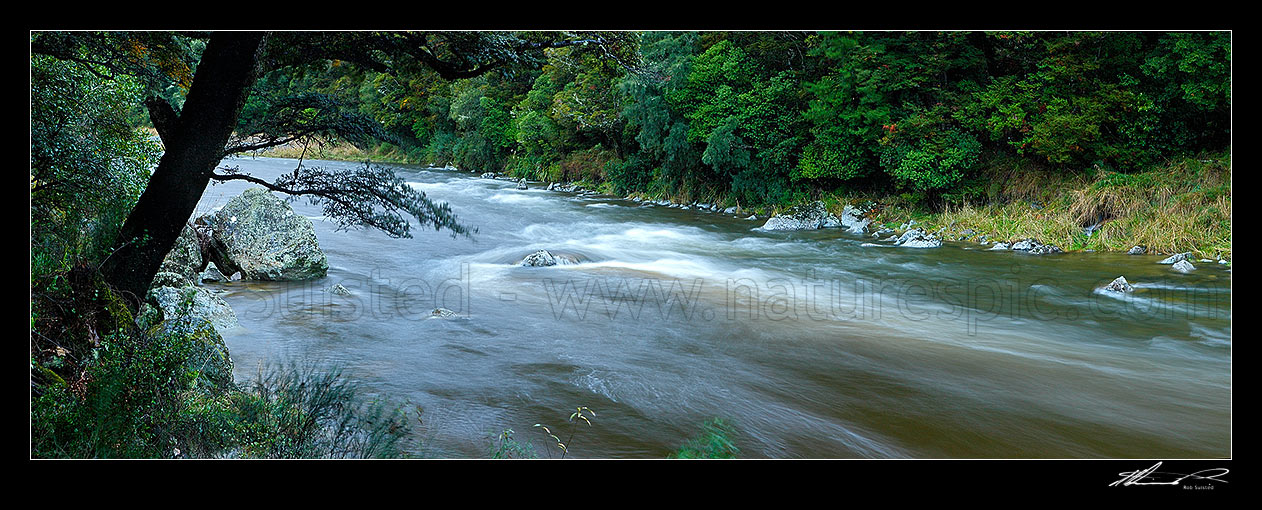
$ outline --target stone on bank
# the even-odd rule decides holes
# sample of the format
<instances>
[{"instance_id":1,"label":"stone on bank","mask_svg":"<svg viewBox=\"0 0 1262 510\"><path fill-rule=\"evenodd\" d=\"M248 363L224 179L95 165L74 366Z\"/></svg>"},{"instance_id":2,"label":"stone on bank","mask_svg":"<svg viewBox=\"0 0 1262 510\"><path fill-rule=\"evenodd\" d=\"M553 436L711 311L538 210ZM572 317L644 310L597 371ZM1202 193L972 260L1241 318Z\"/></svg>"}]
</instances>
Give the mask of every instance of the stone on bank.
<instances>
[{"instance_id":1,"label":"stone on bank","mask_svg":"<svg viewBox=\"0 0 1262 510\"><path fill-rule=\"evenodd\" d=\"M823 228L835 228L843 226L842 221L827 211L822 201L817 201L810 204L796 206L790 209L786 213L769 218L761 228L770 231L780 231L811 230Z\"/></svg>"}]
</instances>

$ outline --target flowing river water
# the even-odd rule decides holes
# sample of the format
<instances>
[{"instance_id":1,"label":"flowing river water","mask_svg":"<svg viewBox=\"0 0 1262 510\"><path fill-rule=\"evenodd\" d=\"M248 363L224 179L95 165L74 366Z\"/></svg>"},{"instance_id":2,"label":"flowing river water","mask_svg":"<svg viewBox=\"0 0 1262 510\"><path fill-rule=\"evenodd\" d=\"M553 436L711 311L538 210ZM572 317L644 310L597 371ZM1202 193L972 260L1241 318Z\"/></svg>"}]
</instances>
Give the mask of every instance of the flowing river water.
<instances>
[{"instance_id":1,"label":"flowing river water","mask_svg":"<svg viewBox=\"0 0 1262 510\"><path fill-rule=\"evenodd\" d=\"M486 458L492 437L507 428L544 458L551 442L535 424L548 425L566 440L574 407L587 406L597 414L572 433L570 457L663 458L717 416L733 424L742 457L809 458L1214 458L1231 456L1231 272L1218 264L1195 262L1198 270L1180 275L1155 257L1096 252L1041 256L989 251L973 242L948 242L936 249L899 248L838 229L803 232L763 232L762 223L720 214L640 204L614 197L584 197L487 179L466 172L403 166L397 173L435 201L448 201L462 223L479 229L472 239L418 228L411 239L393 239L376 230L341 230L302 198L292 203L297 212L311 218L331 269L317 282L208 282L236 311L243 327L224 333L240 382L255 377L261 367L292 362L339 367L374 398L415 411L413 455ZM297 160L235 158L224 163L269 180L295 168ZM234 181L209 187L195 214L210 212L252 185ZM521 268L523 257L542 248L575 263ZM1136 292L1119 298L1096 290L1121 274L1136 286ZM451 309L457 318L428 318L435 306ZM309 161L305 165L350 168L357 163ZM353 293L345 298L324 290L339 282Z\"/></svg>"}]
</instances>

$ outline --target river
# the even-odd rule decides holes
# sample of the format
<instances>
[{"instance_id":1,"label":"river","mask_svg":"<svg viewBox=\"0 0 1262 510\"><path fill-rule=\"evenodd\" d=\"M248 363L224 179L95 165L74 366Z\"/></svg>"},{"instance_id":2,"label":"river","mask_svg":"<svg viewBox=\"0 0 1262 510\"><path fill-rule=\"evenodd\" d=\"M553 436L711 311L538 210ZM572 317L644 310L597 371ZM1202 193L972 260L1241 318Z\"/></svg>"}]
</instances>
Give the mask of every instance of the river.
<instances>
[{"instance_id":1,"label":"river","mask_svg":"<svg viewBox=\"0 0 1262 510\"><path fill-rule=\"evenodd\" d=\"M836 229L802 232L764 232L752 221L721 214L640 204L614 197L584 197L488 179L467 172L400 166L398 174L433 199L449 202L462 223L479 229L472 239L426 229L400 240L374 230L340 230L303 198L292 203L297 212L311 218L331 269L319 282L208 282L236 311L242 326L224 334L241 382L268 365L294 362L340 367L373 398L418 412L410 453L430 457L487 457L492 435L510 428L542 457L560 455L536 423L571 433L567 419L578 405L596 412L572 434L569 457L664 458L715 416L734 424L742 458L1214 458L1231 456L1231 272L1216 263L1200 263L1191 274L1178 274L1156 257L1094 252L1041 256L989 251L975 243L949 242L936 249L898 248ZM296 160L230 159L223 163L267 179L295 169ZM208 187L195 215L209 212L252 185L233 181ZM541 248L575 262L549 267L520 267L520 259ZM1119 298L1095 290L1122 274L1137 287L1136 293ZM439 305L459 314L452 319L427 317ZM348 298L324 291L338 282L353 292ZM307 166L350 167L357 163L308 161Z\"/></svg>"}]
</instances>

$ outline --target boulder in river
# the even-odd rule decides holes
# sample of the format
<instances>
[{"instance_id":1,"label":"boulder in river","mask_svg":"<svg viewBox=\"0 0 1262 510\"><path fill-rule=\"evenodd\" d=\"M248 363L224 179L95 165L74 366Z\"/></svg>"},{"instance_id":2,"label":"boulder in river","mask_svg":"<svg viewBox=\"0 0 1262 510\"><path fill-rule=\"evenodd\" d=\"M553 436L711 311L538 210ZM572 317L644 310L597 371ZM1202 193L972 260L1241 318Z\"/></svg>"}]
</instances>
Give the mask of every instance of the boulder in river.
<instances>
[{"instance_id":1,"label":"boulder in river","mask_svg":"<svg viewBox=\"0 0 1262 510\"><path fill-rule=\"evenodd\" d=\"M340 284L336 284L328 289L327 290L332 294L340 296L350 296L353 294L347 288Z\"/></svg>"},{"instance_id":2,"label":"boulder in river","mask_svg":"<svg viewBox=\"0 0 1262 510\"><path fill-rule=\"evenodd\" d=\"M1193 254L1190 252L1185 252L1170 256L1158 262L1160 264L1167 264L1165 265L1175 264L1178 262L1187 260Z\"/></svg>"},{"instance_id":3,"label":"boulder in river","mask_svg":"<svg viewBox=\"0 0 1262 510\"><path fill-rule=\"evenodd\" d=\"M997 242L988 250L993 251L1005 251L1009 250L1009 246L1007 243Z\"/></svg>"},{"instance_id":4,"label":"boulder in river","mask_svg":"<svg viewBox=\"0 0 1262 510\"><path fill-rule=\"evenodd\" d=\"M296 213L285 200L261 188L251 188L231 200L219 212L202 218L212 227L210 248L211 258L225 271L234 273L240 271L246 279L281 281L297 281L325 277L328 269L327 258L320 248L311 220Z\"/></svg>"},{"instance_id":5,"label":"boulder in river","mask_svg":"<svg viewBox=\"0 0 1262 510\"><path fill-rule=\"evenodd\" d=\"M454 317L458 314L452 310L440 307L440 308L433 309L428 318L449 318Z\"/></svg>"},{"instance_id":6,"label":"boulder in river","mask_svg":"<svg viewBox=\"0 0 1262 510\"><path fill-rule=\"evenodd\" d=\"M1033 238L1028 238L1011 244L1011 250L1025 252L1034 255L1039 255L1059 253L1063 253L1062 249L1056 246L1048 244L1044 244Z\"/></svg>"},{"instance_id":7,"label":"boulder in river","mask_svg":"<svg viewBox=\"0 0 1262 510\"><path fill-rule=\"evenodd\" d=\"M1134 287L1126 280L1124 276L1119 276L1109 284L1102 289L1106 291L1118 293L1129 293L1134 291Z\"/></svg>"},{"instance_id":8,"label":"boulder in river","mask_svg":"<svg viewBox=\"0 0 1262 510\"><path fill-rule=\"evenodd\" d=\"M489 179L495 179L496 177L496 173L494 172L486 172L482 174L481 173L480 178Z\"/></svg>"},{"instance_id":9,"label":"boulder in river","mask_svg":"<svg viewBox=\"0 0 1262 510\"><path fill-rule=\"evenodd\" d=\"M921 228L917 228L906 232L895 242L896 246L911 248L935 248L941 246L941 240L932 234L928 233Z\"/></svg>"},{"instance_id":10,"label":"boulder in river","mask_svg":"<svg viewBox=\"0 0 1262 510\"><path fill-rule=\"evenodd\" d=\"M588 194L589 191L573 183L559 183L553 182L546 188L548 191L571 192L577 192L583 194Z\"/></svg>"},{"instance_id":11,"label":"boulder in river","mask_svg":"<svg viewBox=\"0 0 1262 510\"><path fill-rule=\"evenodd\" d=\"M1196 269L1195 266L1185 259L1174 263L1172 269L1182 273L1187 273Z\"/></svg>"},{"instance_id":12,"label":"boulder in river","mask_svg":"<svg viewBox=\"0 0 1262 510\"><path fill-rule=\"evenodd\" d=\"M1143 255L1146 253L1146 249L1144 246L1136 245L1129 249L1127 252L1128 255Z\"/></svg>"},{"instance_id":13,"label":"boulder in river","mask_svg":"<svg viewBox=\"0 0 1262 510\"><path fill-rule=\"evenodd\" d=\"M863 234L870 221L870 220L864 217L866 211L852 205L846 205L843 209L841 216L839 219L842 227L847 228L850 233Z\"/></svg>"},{"instance_id":14,"label":"boulder in river","mask_svg":"<svg viewBox=\"0 0 1262 510\"><path fill-rule=\"evenodd\" d=\"M822 201L816 201L809 204L796 206L790 209L784 214L772 217L763 225L762 229L776 231L811 230L822 228L834 228L843 225L837 217L828 213Z\"/></svg>"},{"instance_id":15,"label":"boulder in river","mask_svg":"<svg viewBox=\"0 0 1262 510\"><path fill-rule=\"evenodd\" d=\"M538 250L524 258L520 265L528 267L540 267L553 266L557 264L556 257L546 250Z\"/></svg>"}]
</instances>

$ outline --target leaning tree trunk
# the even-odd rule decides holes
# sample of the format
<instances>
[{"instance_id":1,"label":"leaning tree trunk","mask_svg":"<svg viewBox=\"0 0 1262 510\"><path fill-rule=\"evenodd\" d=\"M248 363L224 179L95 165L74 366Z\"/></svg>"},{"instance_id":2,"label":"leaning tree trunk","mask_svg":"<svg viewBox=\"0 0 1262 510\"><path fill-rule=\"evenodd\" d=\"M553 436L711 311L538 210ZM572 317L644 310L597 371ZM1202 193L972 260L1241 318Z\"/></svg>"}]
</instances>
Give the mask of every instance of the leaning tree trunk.
<instances>
[{"instance_id":1,"label":"leaning tree trunk","mask_svg":"<svg viewBox=\"0 0 1262 510\"><path fill-rule=\"evenodd\" d=\"M207 186L212 172L219 162L256 75L265 34L244 32L215 32L207 44L182 111L170 132L163 135L166 150L137 204L124 223L118 245L102 269L108 282L136 309L140 306L151 282L167 252L171 249Z\"/></svg>"}]
</instances>

